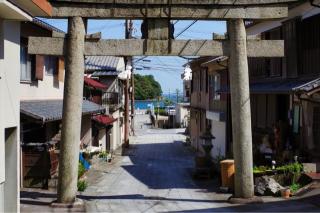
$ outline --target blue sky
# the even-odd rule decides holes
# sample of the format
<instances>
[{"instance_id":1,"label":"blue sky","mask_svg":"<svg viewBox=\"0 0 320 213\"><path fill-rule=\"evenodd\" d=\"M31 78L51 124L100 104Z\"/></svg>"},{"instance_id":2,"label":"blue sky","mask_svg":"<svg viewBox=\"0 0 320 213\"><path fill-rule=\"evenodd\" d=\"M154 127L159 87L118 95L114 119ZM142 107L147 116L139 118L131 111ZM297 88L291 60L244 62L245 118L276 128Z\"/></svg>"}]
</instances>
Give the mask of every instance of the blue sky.
<instances>
[{"instance_id":1,"label":"blue sky","mask_svg":"<svg viewBox=\"0 0 320 213\"><path fill-rule=\"evenodd\" d=\"M183 70L183 64L187 63L187 60L179 57L148 57L146 61L142 61L136 64L137 67L147 67L151 69L137 70L134 72L144 75L150 74L154 75L155 79L160 82L164 93L173 92L177 89L182 90L182 81L180 77ZM211 21L198 21L180 36L179 39L212 39L212 33L224 34L226 31L226 26L225 22ZM124 20L89 20L88 27L88 33L102 32L102 37L105 39L119 39L124 38L125 31ZM46 22L62 30L67 31L67 20L57 20L45 19ZM179 33L193 21L180 21L175 24L175 34ZM141 21L134 21L134 31L133 33L134 37L141 37L140 28Z\"/></svg>"}]
</instances>

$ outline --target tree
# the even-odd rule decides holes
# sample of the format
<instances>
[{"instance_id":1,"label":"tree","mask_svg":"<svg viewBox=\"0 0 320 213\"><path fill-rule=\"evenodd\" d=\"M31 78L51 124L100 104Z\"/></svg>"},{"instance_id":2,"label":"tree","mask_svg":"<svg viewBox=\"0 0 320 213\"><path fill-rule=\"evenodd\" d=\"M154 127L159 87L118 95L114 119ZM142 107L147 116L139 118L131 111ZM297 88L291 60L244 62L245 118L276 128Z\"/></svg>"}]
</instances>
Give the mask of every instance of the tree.
<instances>
[{"instance_id":1,"label":"tree","mask_svg":"<svg viewBox=\"0 0 320 213\"><path fill-rule=\"evenodd\" d=\"M146 100L155 99L162 95L162 92L161 85L154 79L153 75L148 75L144 76L137 74L134 75L135 89L135 98L138 100Z\"/></svg>"}]
</instances>

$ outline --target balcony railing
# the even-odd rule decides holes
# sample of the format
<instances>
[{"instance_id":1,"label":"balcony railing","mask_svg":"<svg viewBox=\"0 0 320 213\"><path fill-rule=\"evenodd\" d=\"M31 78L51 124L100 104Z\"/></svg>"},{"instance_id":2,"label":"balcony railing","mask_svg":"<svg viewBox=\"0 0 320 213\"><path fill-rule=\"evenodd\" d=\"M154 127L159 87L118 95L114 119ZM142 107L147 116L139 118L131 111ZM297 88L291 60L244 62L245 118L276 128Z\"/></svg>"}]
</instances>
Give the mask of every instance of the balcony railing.
<instances>
[{"instance_id":1,"label":"balcony railing","mask_svg":"<svg viewBox=\"0 0 320 213\"><path fill-rule=\"evenodd\" d=\"M107 92L109 93L105 93L102 98L102 105L105 107L113 108L119 106L120 104L120 98L119 93L113 92Z\"/></svg>"}]
</instances>

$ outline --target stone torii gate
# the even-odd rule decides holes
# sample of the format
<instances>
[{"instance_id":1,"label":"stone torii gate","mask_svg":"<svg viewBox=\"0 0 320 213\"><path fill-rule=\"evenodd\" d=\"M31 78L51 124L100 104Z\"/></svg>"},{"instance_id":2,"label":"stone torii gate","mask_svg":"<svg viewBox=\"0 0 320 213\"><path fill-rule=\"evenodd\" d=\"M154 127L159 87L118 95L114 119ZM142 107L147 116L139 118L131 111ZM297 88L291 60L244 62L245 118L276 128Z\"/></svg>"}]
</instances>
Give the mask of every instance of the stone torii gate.
<instances>
[{"instance_id":1,"label":"stone torii gate","mask_svg":"<svg viewBox=\"0 0 320 213\"><path fill-rule=\"evenodd\" d=\"M259 20L283 18L288 15L288 4L297 0L49 0L53 7L53 18L68 18L68 36L38 37L29 37L29 54L36 54L65 56L66 62L66 70L63 109L62 134L59 168L58 202L67 204L75 201L77 190L77 178L81 115L84 67L84 55L139 56L228 56L231 87L232 120L235 167L235 198L249 199L254 196L253 174L252 167L252 140L249 83L248 64L247 57L284 57L284 42L279 40L275 41L254 39L247 38L244 20ZM104 40L92 38L95 36L86 35L86 22L88 18L97 19L142 19L146 21L148 35L147 39ZM228 35L225 39L217 40L170 40L170 20L228 20Z\"/></svg>"}]
</instances>

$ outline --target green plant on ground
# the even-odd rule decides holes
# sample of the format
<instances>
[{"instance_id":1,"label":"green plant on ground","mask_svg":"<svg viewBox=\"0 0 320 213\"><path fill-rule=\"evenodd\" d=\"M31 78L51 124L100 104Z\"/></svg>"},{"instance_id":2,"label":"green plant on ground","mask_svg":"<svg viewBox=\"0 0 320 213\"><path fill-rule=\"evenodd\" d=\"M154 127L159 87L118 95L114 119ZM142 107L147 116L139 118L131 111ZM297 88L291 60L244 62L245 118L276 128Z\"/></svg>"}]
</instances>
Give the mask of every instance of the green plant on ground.
<instances>
[{"instance_id":1,"label":"green plant on ground","mask_svg":"<svg viewBox=\"0 0 320 213\"><path fill-rule=\"evenodd\" d=\"M78 190L78 191L82 192L85 191L86 187L87 189L88 183L84 180L78 180L77 186Z\"/></svg>"},{"instance_id":2,"label":"green plant on ground","mask_svg":"<svg viewBox=\"0 0 320 213\"><path fill-rule=\"evenodd\" d=\"M293 183L290 187L291 192L293 192L293 193L297 191L302 187L301 184L295 183Z\"/></svg>"},{"instance_id":3,"label":"green plant on ground","mask_svg":"<svg viewBox=\"0 0 320 213\"><path fill-rule=\"evenodd\" d=\"M86 170L84 166L81 162L79 162L78 167L78 178L79 178L84 174Z\"/></svg>"},{"instance_id":4,"label":"green plant on ground","mask_svg":"<svg viewBox=\"0 0 320 213\"><path fill-rule=\"evenodd\" d=\"M107 151L104 151L100 152L98 157L101 158L107 158L107 157L109 153Z\"/></svg>"},{"instance_id":5,"label":"green plant on ground","mask_svg":"<svg viewBox=\"0 0 320 213\"><path fill-rule=\"evenodd\" d=\"M264 173L270 170L270 168L266 166L258 166L260 167L255 166L253 169L253 173L255 174L259 174Z\"/></svg>"},{"instance_id":6,"label":"green plant on ground","mask_svg":"<svg viewBox=\"0 0 320 213\"><path fill-rule=\"evenodd\" d=\"M295 162L297 163L293 163L289 164L279 167L276 168L277 171L282 171L286 175L292 174L292 178L291 182L292 184L296 184L303 170L303 165L299 163Z\"/></svg>"}]
</instances>

